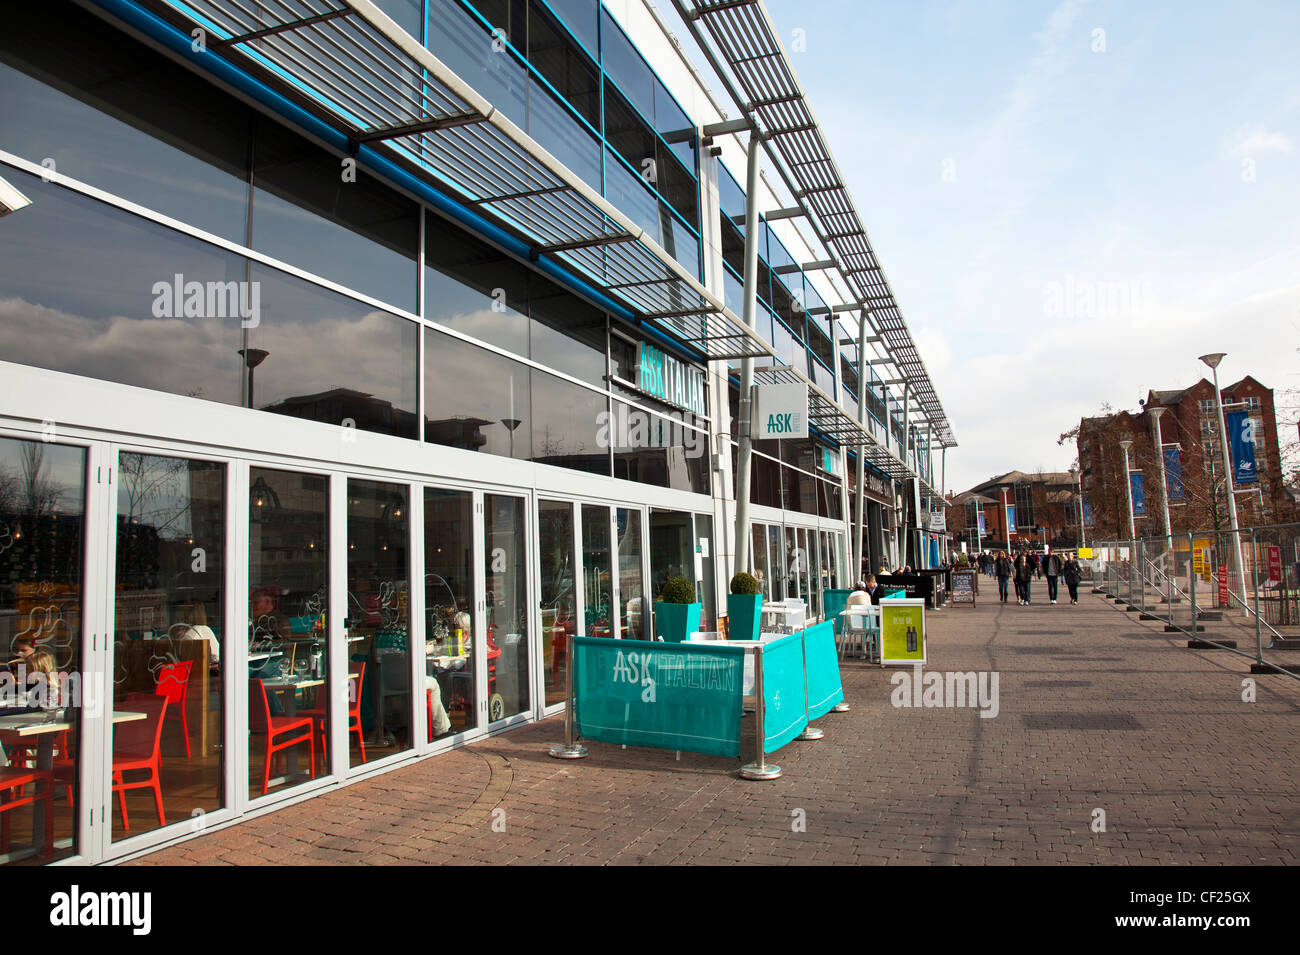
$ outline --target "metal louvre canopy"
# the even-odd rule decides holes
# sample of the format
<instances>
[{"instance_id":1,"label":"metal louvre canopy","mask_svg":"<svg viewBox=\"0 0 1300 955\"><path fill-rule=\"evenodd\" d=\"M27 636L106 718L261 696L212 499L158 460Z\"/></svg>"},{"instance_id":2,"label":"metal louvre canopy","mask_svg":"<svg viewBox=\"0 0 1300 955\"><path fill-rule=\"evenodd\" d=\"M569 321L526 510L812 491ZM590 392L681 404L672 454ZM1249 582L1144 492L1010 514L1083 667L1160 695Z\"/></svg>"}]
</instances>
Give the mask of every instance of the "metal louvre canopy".
<instances>
[{"instance_id":1,"label":"metal louvre canopy","mask_svg":"<svg viewBox=\"0 0 1300 955\"><path fill-rule=\"evenodd\" d=\"M558 161L367 0L134 0L190 36L202 29L206 50L264 83L347 137L352 154L364 157L368 151L399 164L527 243L535 257L548 256L655 326L713 360L772 356L772 348L730 312L643 230Z\"/></svg>"},{"instance_id":2,"label":"metal louvre canopy","mask_svg":"<svg viewBox=\"0 0 1300 955\"><path fill-rule=\"evenodd\" d=\"M936 440L943 448L956 446L955 437L851 197L765 9L760 0L673 0L676 8L743 114L753 116L765 148L787 187L857 301L857 306L868 310L894 364L909 381L910 388L932 426ZM723 58L736 82L731 82L721 68L713 49ZM701 34L701 24L712 40L712 50Z\"/></svg>"}]
</instances>

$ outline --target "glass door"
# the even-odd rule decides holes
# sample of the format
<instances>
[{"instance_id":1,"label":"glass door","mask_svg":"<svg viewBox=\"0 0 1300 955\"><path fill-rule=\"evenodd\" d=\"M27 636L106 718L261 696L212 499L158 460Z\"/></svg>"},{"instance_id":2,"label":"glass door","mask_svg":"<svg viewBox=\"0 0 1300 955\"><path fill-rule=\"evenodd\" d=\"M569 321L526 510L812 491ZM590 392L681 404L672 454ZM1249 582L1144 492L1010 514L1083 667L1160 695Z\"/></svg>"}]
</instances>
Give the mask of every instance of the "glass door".
<instances>
[{"instance_id":1,"label":"glass door","mask_svg":"<svg viewBox=\"0 0 1300 955\"><path fill-rule=\"evenodd\" d=\"M578 615L578 599L575 587L577 562L573 504L567 501L538 500L540 637L542 645L543 689L545 705L564 703L567 666L567 639L576 634Z\"/></svg>"},{"instance_id":2,"label":"glass door","mask_svg":"<svg viewBox=\"0 0 1300 955\"><path fill-rule=\"evenodd\" d=\"M772 599L771 580L770 581L767 536L767 526L755 523L751 527L751 538L753 574L757 580L767 601Z\"/></svg>"},{"instance_id":3,"label":"glass door","mask_svg":"<svg viewBox=\"0 0 1300 955\"><path fill-rule=\"evenodd\" d=\"M425 716L425 706L416 707L412 700L409 610L408 486L349 478L347 486L347 539L348 599L347 608L349 765L353 768L370 760L409 750L413 745L413 719Z\"/></svg>"},{"instance_id":4,"label":"glass door","mask_svg":"<svg viewBox=\"0 0 1300 955\"><path fill-rule=\"evenodd\" d=\"M254 466L249 469L248 541L248 785L250 798L286 791L328 773L327 748L331 710L329 642L326 629L330 578L330 477Z\"/></svg>"},{"instance_id":5,"label":"glass door","mask_svg":"<svg viewBox=\"0 0 1300 955\"><path fill-rule=\"evenodd\" d=\"M425 488L424 493L424 673L424 709L430 741L471 732L481 727L477 678L480 666L472 649L477 626L473 518L475 497L471 491Z\"/></svg>"},{"instance_id":6,"label":"glass door","mask_svg":"<svg viewBox=\"0 0 1300 955\"><path fill-rule=\"evenodd\" d=\"M603 505L582 504L581 508L583 564L583 634L587 636L613 637L613 602L610 542L611 536L610 509Z\"/></svg>"},{"instance_id":7,"label":"glass door","mask_svg":"<svg viewBox=\"0 0 1300 955\"><path fill-rule=\"evenodd\" d=\"M716 596L712 523L712 516L695 514L694 556L696 571L697 601L701 603L701 616L700 627L702 631L710 632L718 630L716 610Z\"/></svg>"},{"instance_id":8,"label":"glass door","mask_svg":"<svg viewBox=\"0 0 1300 955\"><path fill-rule=\"evenodd\" d=\"M639 509L615 508L615 527L618 561L618 600L620 627L620 637L627 639L649 639L648 632L649 615L645 602L643 575L641 522L643 512Z\"/></svg>"},{"instance_id":9,"label":"glass door","mask_svg":"<svg viewBox=\"0 0 1300 955\"><path fill-rule=\"evenodd\" d=\"M112 682L112 748L104 766L112 796L112 841L118 841L219 809L226 803L223 782L223 638L230 632L226 625L226 463L122 450L117 456L111 664Z\"/></svg>"},{"instance_id":10,"label":"glass door","mask_svg":"<svg viewBox=\"0 0 1300 955\"><path fill-rule=\"evenodd\" d=\"M484 575L486 606L486 648L489 721L493 723L524 713L530 709L530 651L528 635L529 622L527 591L528 546L526 531L526 503L524 498L499 494L483 494Z\"/></svg>"},{"instance_id":11,"label":"glass door","mask_svg":"<svg viewBox=\"0 0 1300 955\"><path fill-rule=\"evenodd\" d=\"M0 763L7 771L0 797L14 806L3 814L9 845L0 848L0 864L33 864L65 858L89 851L82 843L81 813L74 809L74 796L86 770L82 710L104 700L91 684L82 626L88 617L85 581L90 527L87 522L88 448L0 436L0 647L7 670L11 712L0 716ZM55 782L47 789L26 774L50 772ZM47 818L52 824L48 845L45 838Z\"/></svg>"}]
</instances>

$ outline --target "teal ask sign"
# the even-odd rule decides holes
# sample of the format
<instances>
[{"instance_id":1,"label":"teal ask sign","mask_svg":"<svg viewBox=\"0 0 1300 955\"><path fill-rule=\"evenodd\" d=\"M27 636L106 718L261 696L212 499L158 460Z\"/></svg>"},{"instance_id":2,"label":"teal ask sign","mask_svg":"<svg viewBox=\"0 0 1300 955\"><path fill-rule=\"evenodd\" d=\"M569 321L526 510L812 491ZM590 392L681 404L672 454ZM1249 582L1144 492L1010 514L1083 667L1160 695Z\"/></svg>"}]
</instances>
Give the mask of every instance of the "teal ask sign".
<instances>
[{"instance_id":1,"label":"teal ask sign","mask_svg":"<svg viewBox=\"0 0 1300 955\"><path fill-rule=\"evenodd\" d=\"M637 385L640 390L653 397L695 414L705 415L704 374L702 370L679 361L652 345L642 342L638 347L638 376Z\"/></svg>"},{"instance_id":2,"label":"teal ask sign","mask_svg":"<svg viewBox=\"0 0 1300 955\"><path fill-rule=\"evenodd\" d=\"M578 637L574 638L574 715L576 732L587 740L725 756L739 756L745 648L723 644L704 645Z\"/></svg>"}]
</instances>

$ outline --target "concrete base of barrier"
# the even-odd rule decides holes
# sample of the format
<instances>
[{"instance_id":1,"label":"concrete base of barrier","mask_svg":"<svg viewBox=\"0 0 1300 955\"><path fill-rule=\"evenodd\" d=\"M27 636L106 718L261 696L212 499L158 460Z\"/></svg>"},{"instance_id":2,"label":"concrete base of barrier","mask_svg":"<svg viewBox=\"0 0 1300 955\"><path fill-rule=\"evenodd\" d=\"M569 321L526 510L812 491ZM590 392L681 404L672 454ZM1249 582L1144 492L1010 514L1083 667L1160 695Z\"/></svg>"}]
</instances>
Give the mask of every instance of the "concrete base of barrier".
<instances>
[{"instance_id":1,"label":"concrete base of barrier","mask_svg":"<svg viewBox=\"0 0 1300 955\"><path fill-rule=\"evenodd\" d=\"M1160 615L1149 613L1140 613L1138 619L1142 621L1148 621L1152 620L1161 619Z\"/></svg>"},{"instance_id":2,"label":"concrete base of barrier","mask_svg":"<svg viewBox=\"0 0 1300 955\"><path fill-rule=\"evenodd\" d=\"M1191 649L1218 649L1222 648L1237 649L1237 641L1228 639L1211 642L1193 639L1188 641L1187 647Z\"/></svg>"},{"instance_id":3,"label":"concrete base of barrier","mask_svg":"<svg viewBox=\"0 0 1300 955\"><path fill-rule=\"evenodd\" d=\"M1222 621L1223 615L1222 611L1212 610L1207 611L1198 611L1197 615L1200 619L1212 622Z\"/></svg>"},{"instance_id":4,"label":"concrete base of barrier","mask_svg":"<svg viewBox=\"0 0 1300 955\"><path fill-rule=\"evenodd\" d=\"M1256 663L1252 663L1250 673L1257 674L1277 673L1281 670L1291 673L1300 673L1300 664L1289 664L1263 665Z\"/></svg>"},{"instance_id":5,"label":"concrete base of barrier","mask_svg":"<svg viewBox=\"0 0 1300 955\"><path fill-rule=\"evenodd\" d=\"M1188 628L1179 627L1174 625L1165 625L1164 632L1168 633L1183 632L1188 631ZM1201 625L1197 625L1194 632L1205 632L1205 627Z\"/></svg>"},{"instance_id":6,"label":"concrete base of barrier","mask_svg":"<svg viewBox=\"0 0 1300 955\"><path fill-rule=\"evenodd\" d=\"M1179 604L1183 602L1182 597L1176 597L1171 601L1166 598L1161 598L1160 603L1165 604L1173 603L1175 604Z\"/></svg>"},{"instance_id":7,"label":"concrete base of barrier","mask_svg":"<svg viewBox=\"0 0 1300 955\"><path fill-rule=\"evenodd\" d=\"M1272 641L1271 648L1281 650L1300 650L1300 638L1293 638L1277 637Z\"/></svg>"},{"instance_id":8,"label":"concrete base of barrier","mask_svg":"<svg viewBox=\"0 0 1300 955\"><path fill-rule=\"evenodd\" d=\"M1127 612L1139 613L1141 607L1130 605L1125 608Z\"/></svg>"}]
</instances>

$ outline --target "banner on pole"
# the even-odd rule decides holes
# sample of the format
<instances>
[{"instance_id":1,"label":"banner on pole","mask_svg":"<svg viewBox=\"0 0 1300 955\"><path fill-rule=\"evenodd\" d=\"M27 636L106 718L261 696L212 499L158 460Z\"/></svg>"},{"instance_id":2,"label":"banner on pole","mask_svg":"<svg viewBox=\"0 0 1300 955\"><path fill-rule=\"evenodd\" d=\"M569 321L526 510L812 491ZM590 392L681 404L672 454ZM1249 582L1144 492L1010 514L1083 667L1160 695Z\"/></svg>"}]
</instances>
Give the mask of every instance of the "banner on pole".
<instances>
[{"instance_id":1,"label":"banner on pole","mask_svg":"<svg viewBox=\"0 0 1300 955\"><path fill-rule=\"evenodd\" d=\"M1180 449L1176 446L1163 448L1168 493L1168 501L1173 502L1180 502L1185 500L1185 492L1182 473Z\"/></svg>"},{"instance_id":2,"label":"banner on pole","mask_svg":"<svg viewBox=\"0 0 1300 955\"><path fill-rule=\"evenodd\" d=\"M1015 532L1016 530L1015 515L1015 505L1008 505L1006 509L1008 526L1008 533Z\"/></svg>"},{"instance_id":3,"label":"banner on pole","mask_svg":"<svg viewBox=\"0 0 1300 955\"><path fill-rule=\"evenodd\" d=\"M977 520L978 534L980 537L987 536L987 532L985 515L981 510L978 514Z\"/></svg>"},{"instance_id":4,"label":"banner on pole","mask_svg":"<svg viewBox=\"0 0 1300 955\"><path fill-rule=\"evenodd\" d=\"M1084 497L1082 501L1083 519L1085 526L1094 526L1094 514L1092 505Z\"/></svg>"},{"instance_id":5,"label":"banner on pole","mask_svg":"<svg viewBox=\"0 0 1300 955\"><path fill-rule=\"evenodd\" d=\"M1143 474L1139 471L1131 471L1130 476L1132 495L1133 516L1145 516L1146 512L1143 479Z\"/></svg>"},{"instance_id":6,"label":"banner on pole","mask_svg":"<svg viewBox=\"0 0 1300 955\"><path fill-rule=\"evenodd\" d=\"M1255 452L1255 425L1247 411L1234 411L1226 415L1226 425L1230 438L1234 481L1237 485L1257 483Z\"/></svg>"}]
</instances>

